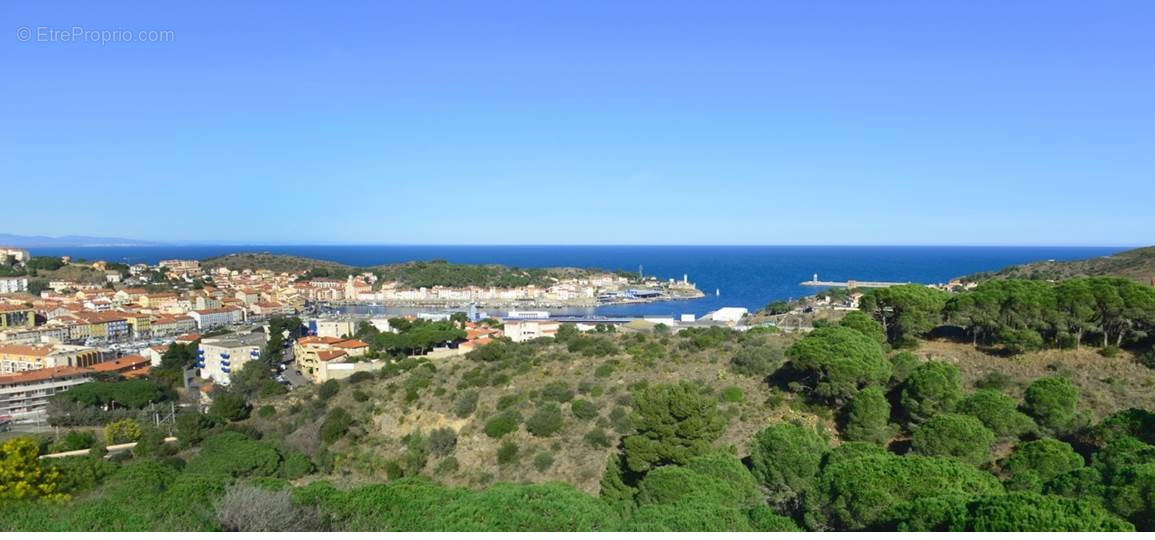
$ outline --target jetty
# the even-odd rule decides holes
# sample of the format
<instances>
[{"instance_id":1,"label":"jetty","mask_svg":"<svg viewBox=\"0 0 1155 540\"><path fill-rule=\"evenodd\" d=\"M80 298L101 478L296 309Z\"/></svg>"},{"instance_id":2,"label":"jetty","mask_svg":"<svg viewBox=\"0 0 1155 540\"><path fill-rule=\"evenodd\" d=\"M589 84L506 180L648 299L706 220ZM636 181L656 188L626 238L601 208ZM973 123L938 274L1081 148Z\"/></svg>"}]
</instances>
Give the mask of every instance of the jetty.
<instances>
[{"instance_id":1,"label":"jetty","mask_svg":"<svg viewBox=\"0 0 1155 540\"><path fill-rule=\"evenodd\" d=\"M911 284L911 282L857 281L859 280L837 281L825 281L819 280L818 274L814 273L813 279L801 282L801 286L824 287L840 287L852 289L855 288L884 288L894 286Z\"/></svg>"}]
</instances>

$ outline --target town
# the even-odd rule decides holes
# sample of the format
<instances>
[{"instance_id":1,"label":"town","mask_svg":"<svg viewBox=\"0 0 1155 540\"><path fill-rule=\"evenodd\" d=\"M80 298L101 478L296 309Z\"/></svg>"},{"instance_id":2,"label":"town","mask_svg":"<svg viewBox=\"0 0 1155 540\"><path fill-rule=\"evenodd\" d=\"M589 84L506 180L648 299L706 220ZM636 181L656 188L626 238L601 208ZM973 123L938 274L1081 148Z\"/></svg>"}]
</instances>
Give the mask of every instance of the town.
<instances>
[{"instance_id":1,"label":"town","mask_svg":"<svg viewBox=\"0 0 1155 540\"><path fill-rule=\"evenodd\" d=\"M71 387L104 377L143 378L160 365L169 346L196 346L197 360L180 375L185 406L207 409L214 389L230 385L233 374L267 351L270 321L297 320L297 327L284 331L283 357L273 368L277 381L287 387L318 383L380 369L396 358L366 359L369 343L353 338L366 324L378 332L397 332L387 316L346 314L334 308L351 304L421 307L425 310L399 319L428 322L454 321L462 332L433 343L418 356L432 358L464 354L501 337L516 343L556 335L563 324L573 325L578 331L610 330L647 331L720 325L737 326L747 315L746 308L723 308L701 316L619 317L552 316L545 308L698 298L703 295L686 276L679 280L586 271L547 279L549 283L509 286L407 287L399 281L385 281L371 271L351 273L342 279L317 275L311 270L280 271L203 264L197 260L161 260L156 265L74 260L70 257L34 257L25 249L0 247L0 422L8 427L44 425L50 397ZM512 308L497 319L478 309L489 306Z\"/></svg>"}]
</instances>

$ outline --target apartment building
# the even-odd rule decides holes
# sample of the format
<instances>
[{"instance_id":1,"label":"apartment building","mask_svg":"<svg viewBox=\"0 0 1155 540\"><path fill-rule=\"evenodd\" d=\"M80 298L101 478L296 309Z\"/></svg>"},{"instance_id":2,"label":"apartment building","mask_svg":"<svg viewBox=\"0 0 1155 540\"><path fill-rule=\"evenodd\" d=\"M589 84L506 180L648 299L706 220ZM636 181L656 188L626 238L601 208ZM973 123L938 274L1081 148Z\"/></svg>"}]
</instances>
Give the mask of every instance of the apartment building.
<instances>
[{"instance_id":1,"label":"apartment building","mask_svg":"<svg viewBox=\"0 0 1155 540\"><path fill-rule=\"evenodd\" d=\"M364 356L368 351L368 344L359 340L334 337L309 336L298 340L293 348L295 362L304 375L319 383L332 378L342 378L351 374L355 371L345 366L333 366L329 364L342 363L355 363L357 359Z\"/></svg>"},{"instance_id":2,"label":"apartment building","mask_svg":"<svg viewBox=\"0 0 1155 540\"><path fill-rule=\"evenodd\" d=\"M215 328L244 321L244 311L237 308L222 307L221 308L198 310L188 312L188 316L192 317L196 321L198 329L203 330Z\"/></svg>"},{"instance_id":3,"label":"apartment building","mask_svg":"<svg viewBox=\"0 0 1155 540\"><path fill-rule=\"evenodd\" d=\"M45 414L50 397L74 386L91 381L93 371L87 368L69 367L57 367L29 371L11 375L0 376L0 416L9 416L16 420L30 418Z\"/></svg>"},{"instance_id":4,"label":"apartment building","mask_svg":"<svg viewBox=\"0 0 1155 540\"><path fill-rule=\"evenodd\" d=\"M67 345L30 345L11 343L0 343L0 374L9 374L46 368L67 367L86 367L102 362L102 353L95 348Z\"/></svg>"},{"instance_id":5,"label":"apartment building","mask_svg":"<svg viewBox=\"0 0 1155 540\"><path fill-rule=\"evenodd\" d=\"M28 290L28 281L27 277L20 276L18 277L0 277L0 294L20 293Z\"/></svg>"},{"instance_id":6,"label":"apartment building","mask_svg":"<svg viewBox=\"0 0 1155 540\"><path fill-rule=\"evenodd\" d=\"M262 349L267 341L267 336L263 333L252 333L201 339L198 349L196 366L202 378L208 378L219 384L226 385L230 384L230 374L243 368L246 363L259 360Z\"/></svg>"},{"instance_id":7,"label":"apartment building","mask_svg":"<svg viewBox=\"0 0 1155 540\"><path fill-rule=\"evenodd\" d=\"M152 336L166 336L183 334L197 329L197 321L190 316L182 315L163 315L152 318L150 325Z\"/></svg>"},{"instance_id":8,"label":"apartment building","mask_svg":"<svg viewBox=\"0 0 1155 540\"><path fill-rule=\"evenodd\" d=\"M0 305L0 331L7 330L13 330L23 328L31 328L35 326L35 311L29 308Z\"/></svg>"}]
</instances>

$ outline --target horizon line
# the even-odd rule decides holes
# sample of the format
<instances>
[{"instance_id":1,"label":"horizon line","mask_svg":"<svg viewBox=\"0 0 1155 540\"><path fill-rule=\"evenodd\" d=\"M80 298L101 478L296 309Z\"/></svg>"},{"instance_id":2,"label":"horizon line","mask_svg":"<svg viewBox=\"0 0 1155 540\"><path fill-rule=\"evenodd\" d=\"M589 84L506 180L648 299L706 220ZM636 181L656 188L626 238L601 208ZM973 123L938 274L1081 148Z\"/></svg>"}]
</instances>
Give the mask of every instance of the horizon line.
<instances>
[{"instance_id":1,"label":"horizon line","mask_svg":"<svg viewBox=\"0 0 1155 540\"><path fill-rule=\"evenodd\" d=\"M806 244L802 243L770 244L725 243L709 244L690 243L686 244L660 243L454 243L301 243L253 242L237 243L215 242L143 242L139 244L125 243L24 246L17 245L9 246L26 249L103 248L162 248L185 247L378 247L961 247L1008 247L1107 248L1123 248L1128 249L1146 247L1153 244L1054 244L1006 243L946 243L940 244L918 243L896 243L892 244L852 243L843 244L833 243L822 243Z\"/></svg>"}]
</instances>

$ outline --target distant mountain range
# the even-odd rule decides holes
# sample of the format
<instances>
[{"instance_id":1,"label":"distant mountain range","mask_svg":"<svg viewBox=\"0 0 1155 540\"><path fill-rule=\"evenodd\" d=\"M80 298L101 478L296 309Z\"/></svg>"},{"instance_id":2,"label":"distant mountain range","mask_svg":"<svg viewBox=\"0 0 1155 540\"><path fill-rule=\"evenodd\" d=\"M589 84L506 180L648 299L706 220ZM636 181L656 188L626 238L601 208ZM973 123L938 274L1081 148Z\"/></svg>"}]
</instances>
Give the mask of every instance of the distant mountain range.
<instances>
[{"instance_id":1,"label":"distant mountain range","mask_svg":"<svg viewBox=\"0 0 1155 540\"><path fill-rule=\"evenodd\" d=\"M110 237L76 236L62 236L58 237L40 236L25 236L0 233L0 246L27 248L68 247L93 247L116 246L150 246L163 245L159 243L130 239Z\"/></svg>"}]
</instances>

